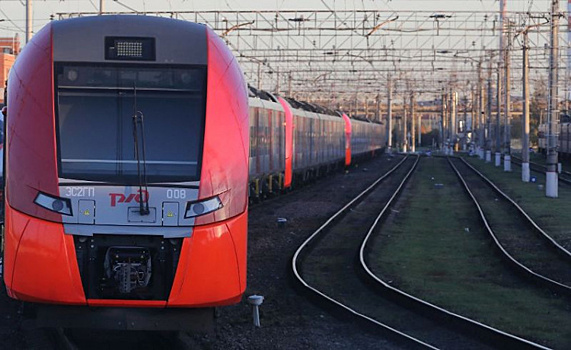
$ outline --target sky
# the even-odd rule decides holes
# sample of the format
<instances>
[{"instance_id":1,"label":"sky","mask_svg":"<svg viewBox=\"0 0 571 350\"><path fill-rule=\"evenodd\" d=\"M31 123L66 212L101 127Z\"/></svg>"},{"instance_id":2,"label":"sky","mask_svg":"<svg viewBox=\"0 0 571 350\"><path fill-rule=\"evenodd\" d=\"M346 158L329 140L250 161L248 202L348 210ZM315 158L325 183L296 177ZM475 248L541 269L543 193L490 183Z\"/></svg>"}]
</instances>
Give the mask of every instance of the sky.
<instances>
[{"instance_id":1,"label":"sky","mask_svg":"<svg viewBox=\"0 0 571 350\"><path fill-rule=\"evenodd\" d=\"M499 1L495 0L342 0L118 0L104 0L104 5L107 12L136 10L142 12L165 11L229 10L297 10L336 9L341 10L364 9L380 9L392 11L429 11L442 12L465 11L492 11L499 10ZM99 0L27 0L32 2L33 16L33 32L37 32L50 20L50 16L63 12L90 12L99 11ZM0 36L12 36L17 33L24 42L25 34L25 6L26 0L0 0ZM550 0L506 0L508 4L508 11L548 11ZM567 1L561 0L561 8L565 9Z\"/></svg>"}]
</instances>

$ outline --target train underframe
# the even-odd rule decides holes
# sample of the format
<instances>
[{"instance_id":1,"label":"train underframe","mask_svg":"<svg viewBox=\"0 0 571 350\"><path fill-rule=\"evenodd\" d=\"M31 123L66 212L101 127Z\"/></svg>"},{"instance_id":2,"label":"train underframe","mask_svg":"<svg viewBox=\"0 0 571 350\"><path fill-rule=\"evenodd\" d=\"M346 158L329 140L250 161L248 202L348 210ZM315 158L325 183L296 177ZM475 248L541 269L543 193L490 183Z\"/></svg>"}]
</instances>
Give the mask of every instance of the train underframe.
<instances>
[{"instance_id":1,"label":"train underframe","mask_svg":"<svg viewBox=\"0 0 571 350\"><path fill-rule=\"evenodd\" d=\"M293 171L293 180L291 186L285 189L284 180L285 177L283 172L277 172L259 176L255 178L250 179L249 188L249 197L250 203L256 203L286 192L294 188L304 186L332 173L349 168L344 164L344 160L340 160L335 162L299 169ZM352 164L358 164L359 162L368 160L375 156L383 153L384 149L368 152L353 156Z\"/></svg>"}]
</instances>

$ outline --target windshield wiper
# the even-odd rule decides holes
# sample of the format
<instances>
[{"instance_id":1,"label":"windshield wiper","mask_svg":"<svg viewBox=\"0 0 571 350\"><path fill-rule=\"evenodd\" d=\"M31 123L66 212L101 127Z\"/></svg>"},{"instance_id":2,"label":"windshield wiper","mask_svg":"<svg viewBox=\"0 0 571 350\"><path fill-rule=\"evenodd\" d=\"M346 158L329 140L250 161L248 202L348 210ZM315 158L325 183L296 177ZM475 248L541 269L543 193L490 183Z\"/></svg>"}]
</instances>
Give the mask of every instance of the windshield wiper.
<instances>
[{"instance_id":1,"label":"windshield wiper","mask_svg":"<svg viewBox=\"0 0 571 350\"><path fill-rule=\"evenodd\" d=\"M145 141L144 120L144 116L142 112L137 109L137 95L136 97L137 90L135 84L134 89L133 124L133 134L135 150L135 155L137 162L137 171L139 183L139 195L140 215L149 215L150 213L148 200L149 200L147 181L146 166ZM140 128L142 152L140 151L139 142L139 124ZM141 169L141 154L142 153L142 172Z\"/></svg>"}]
</instances>

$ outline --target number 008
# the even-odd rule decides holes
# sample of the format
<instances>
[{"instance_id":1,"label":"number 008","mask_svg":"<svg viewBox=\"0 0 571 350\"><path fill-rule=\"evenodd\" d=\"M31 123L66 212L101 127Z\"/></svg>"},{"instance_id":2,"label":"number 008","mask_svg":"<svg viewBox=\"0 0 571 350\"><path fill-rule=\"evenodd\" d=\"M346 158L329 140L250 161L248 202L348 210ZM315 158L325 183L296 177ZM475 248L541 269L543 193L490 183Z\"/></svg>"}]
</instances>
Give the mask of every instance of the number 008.
<instances>
[{"instance_id":1,"label":"number 008","mask_svg":"<svg viewBox=\"0 0 571 350\"><path fill-rule=\"evenodd\" d=\"M180 189L168 189L167 192L167 199L185 199L186 197L186 190Z\"/></svg>"}]
</instances>

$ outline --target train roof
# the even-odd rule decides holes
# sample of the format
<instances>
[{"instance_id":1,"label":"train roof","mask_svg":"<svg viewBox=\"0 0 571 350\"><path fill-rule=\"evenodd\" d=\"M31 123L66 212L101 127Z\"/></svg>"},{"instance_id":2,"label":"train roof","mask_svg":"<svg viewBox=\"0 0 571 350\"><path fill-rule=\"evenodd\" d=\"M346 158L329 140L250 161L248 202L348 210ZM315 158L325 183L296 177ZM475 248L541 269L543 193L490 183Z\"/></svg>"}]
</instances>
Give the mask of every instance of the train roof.
<instances>
[{"instance_id":1,"label":"train roof","mask_svg":"<svg viewBox=\"0 0 571 350\"><path fill-rule=\"evenodd\" d=\"M278 102L275 96L270 93L263 90L259 90L255 88L248 84L249 96L250 97L256 97L265 100L277 103Z\"/></svg>"},{"instance_id":2,"label":"train roof","mask_svg":"<svg viewBox=\"0 0 571 350\"><path fill-rule=\"evenodd\" d=\"M299 109L311 112L320 114L324 114L338 117L339 115L334 111L325 107L311 103L303 101L299 101L289 97L282 97L295 109ZM249 96L266 100L274 102L278 102L276 97L273 94L263 90L255 88L248 84L249 92Z\"/></svg>"},{"instance_id":3,"label":"train roof","mask_svg":"<svg viewBox=\"0 0 571 350\"><path fill-rule=\"evenodd\" d=\"M294 109L298 109L320 114L323 114L337 117L341 117L343 113L342 111L336 111L323 106L311 103L305 101L301 101L294 99L290 97L283 97ZM248 84L249 92L249 96L266 100L274 102L278 102L277 101L276 97L272 94L266 91L257 89L249 85ZM374 124L383 124L379 121L375 121L365 118L348 115L351 119Z\"/></svg>"},{"instance_id":4,"label":"train roof","mask_svg":"<svg viewBox=\"0 0 571 350\"><path fill-rule=\"evenodd\" d=\"M207 48L207 27L203 25L181 20L151 16L129 15L107 15L103 16L90 16L49 22L53 32L53 55L54 61L65 62L119 62L126 60L152 64L160 63L198 65L206 65L208 61ZM135 42L141 43L142 50L150 54L139 57L131 56L121 56L117 52L121 49L126 52L135 50L130 45Z\"/></svg>"},{"instance_id":5,"label":"train roof","mask_svg":"<svg viewBox=\"0 0 571 350\"><path fill-rule=\"evenodd\" d=\"M323 106L322 106L304 101L299 101L288 97L284 97L284 98L293 108L300 109L311 112L321 114L329 115L339 117L339 114L332 110Z\"/></svg>"}]
</instances>

